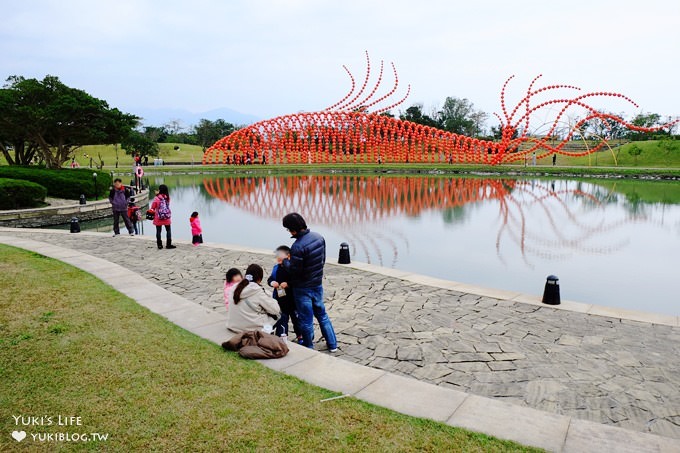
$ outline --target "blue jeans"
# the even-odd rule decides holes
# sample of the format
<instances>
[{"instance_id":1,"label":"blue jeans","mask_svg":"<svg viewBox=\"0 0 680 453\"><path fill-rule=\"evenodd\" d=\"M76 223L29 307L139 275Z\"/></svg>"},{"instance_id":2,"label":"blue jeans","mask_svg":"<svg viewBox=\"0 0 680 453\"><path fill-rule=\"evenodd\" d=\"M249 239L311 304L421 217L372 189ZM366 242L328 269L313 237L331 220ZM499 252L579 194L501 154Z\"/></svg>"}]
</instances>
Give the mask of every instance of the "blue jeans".
<instances>
[{"instance_id":1,"label":"blue jeans","mask_svg":"<svg viewBox=\"0 0 680 453\"><path fill-rule=\"evenodd\" d=\"M294 331L296 335L301 335L299 325L298 317L296 311L293 311L289 313L283 310L281 310L280 318L274 326L276 336L280 336L284 335L288 336L289 332L289 321L292 321Z\"/></svg>"},{"instance_id":2,"label":"blue jeans","mask_svg":"<svg viewBox=\"0 0 680 453\"><path fill-rule=\"evenodd\" d=\"M315 316L320 326L321 332L326 341L328 348L333 349L337 348L337 339L331 322L326 312L323 300L323 286L308 288L293 288L293 291L301 333L303 341L303 345L309 348L314 348L313 340L314 336L313 320Z\"/></svg>"}]
</instances>

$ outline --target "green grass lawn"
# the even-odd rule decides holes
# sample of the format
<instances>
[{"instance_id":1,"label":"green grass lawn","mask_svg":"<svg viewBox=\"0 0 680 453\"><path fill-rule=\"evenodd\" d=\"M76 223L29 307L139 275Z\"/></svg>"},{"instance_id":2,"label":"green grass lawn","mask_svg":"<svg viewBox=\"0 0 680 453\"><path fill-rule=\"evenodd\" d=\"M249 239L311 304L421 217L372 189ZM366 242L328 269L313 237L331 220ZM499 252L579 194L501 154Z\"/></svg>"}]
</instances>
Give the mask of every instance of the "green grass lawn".
<instances>
[{"instance_id":1,"label":"green grass lawn","mask_svg":"<svg viewBox=\"0 0 680 453\"><path fill-rule=\"evenodd\" d=\"M0 451L106 450L111 451L456 451L474 452L539 451L427 420L409 417L350 398L320 402L334 394L241 358L164 320L90 275L63 263L12 247L0 246L0 396ZM107 442L34 443L30 433L109 433ZM11 415L52 417L52 426L17 427ZM83 426L56 426L57 415L79 416ZM23 429L30 435L19 445L8 433Z\"/></svg>"},{"instance_id":2,"label":"green grass lawn","mask_svg":"<svg viewBox=\"0 0 680 453\"><path fill-rule=\"evenodd\" d=\"M660 168L680 168L680 140L670 141L670 148L664 148L665 143L654 140L652 141L641 141L624 144L619 147L612 147L613 153L605 146L602 151L585 156L577 157L566 157L559 155L557 159L557 165L570 166L607 166ZM552 156L537 161L538 165L552 165ZM634 145L640 148L641 154L636 157L629 152Z\"/></svg>"},{"instance_id":3,"label":"green grass lawn","mask_svg":"<svg viewBox=\"0 0 680 453\"><path fill-rule=\"evenodd\" d=\"M165 161L176 162L191 162L192 158L197 163L201 163L203 155L203 151L200 146L184 144L166 143L159 143L160 152L159 154ZM116 147L113 145L92 145L83 147L76 152L76 158L81 166L89 165L89 159L82 157L85 153L94 157L96 162L99 161L98 156L101 152L101 157L105 163L105 168L110 169L115 168L116 156ZM133 156L127 154L118 146L119 167L129 168L132 164L133 160ZM174 146L179 146L180 150L173 150ZM151 156L149 165L152 165L153 158Z\"/></svg>"}]
</instances>

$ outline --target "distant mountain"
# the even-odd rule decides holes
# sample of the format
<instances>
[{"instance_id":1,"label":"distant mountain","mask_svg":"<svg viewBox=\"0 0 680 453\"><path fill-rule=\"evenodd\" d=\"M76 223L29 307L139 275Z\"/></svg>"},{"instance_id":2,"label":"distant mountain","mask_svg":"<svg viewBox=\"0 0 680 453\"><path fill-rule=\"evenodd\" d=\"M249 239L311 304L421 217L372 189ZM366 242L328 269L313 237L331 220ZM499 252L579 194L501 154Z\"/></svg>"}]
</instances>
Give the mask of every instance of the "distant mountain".
<instances>
[{"instance_id":1,"label":"distant mountain","mask_svg":"<svg viewBox=\"0 0 680 453\"><path fill-rule=\"evenodd\" d=\"M251 124L260 120L257 116L243 113L227 108L221 108L203 112L195 113L180 109L149 109L139 108L133 109L129 112L141 117L143 126L160 126L168 123L174 120L179 120L184 128L189 128L199 122L199 120L204 118L213 121L218 119L222 119L236 125L246 125Z\"/></svg>"}]
</instances>

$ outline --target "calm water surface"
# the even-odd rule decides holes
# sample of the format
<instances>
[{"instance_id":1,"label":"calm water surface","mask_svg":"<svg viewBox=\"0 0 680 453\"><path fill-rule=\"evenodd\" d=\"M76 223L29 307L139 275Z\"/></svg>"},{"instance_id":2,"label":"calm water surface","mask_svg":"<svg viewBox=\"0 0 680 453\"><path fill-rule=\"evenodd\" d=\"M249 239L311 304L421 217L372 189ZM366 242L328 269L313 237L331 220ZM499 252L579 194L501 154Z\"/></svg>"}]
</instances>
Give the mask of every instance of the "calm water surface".
<instances>
[{"instance_id":1,"label":"calm water surface","mask_svg":"<svg viewBox=\"0 0 680 453\"><path fill-rule=\"evenodd\" d=\"M294 210L303 214L311 228L325 235L329 255L336 257L340 242L350 243L352 259L467 283L540 295L547 275L554 274L560 278L562 299L675 315L680 314L679 268L680 238L680 182L658 182L501 179L497 178L452 178L448 176L283 176L240 178L200 175L151 177L151 185L168 184L171 192L174 236L190 240L189 213L199 211L205 240L273 249L292 242L281 224L281 216ZM144 234L154 234L148 221Z\"/></svg>"}]
</instances>

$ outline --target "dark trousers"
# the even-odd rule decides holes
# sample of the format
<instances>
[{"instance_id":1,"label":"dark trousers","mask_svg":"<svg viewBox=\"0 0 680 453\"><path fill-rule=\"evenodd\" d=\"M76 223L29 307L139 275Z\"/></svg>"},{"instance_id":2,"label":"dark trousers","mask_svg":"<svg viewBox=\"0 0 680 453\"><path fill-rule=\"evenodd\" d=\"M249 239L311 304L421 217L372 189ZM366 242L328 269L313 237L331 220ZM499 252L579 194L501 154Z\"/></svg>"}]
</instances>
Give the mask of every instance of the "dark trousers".
<instances>
[{"instance_id":1,"label":"dark trousers","mask_svg":"<svg viewBox=\"0 0 680 453\"><path fill-rule=\"evenodd\" d=\"M198 234L200 235L193 235L192 238L192 244L202 244L203 242L202 234Z\"/></svg>"},{"instance_id":2,"label":"dark trousers","mask_svg":"<svg viewBox=\"0 0 680 453\"><path fill-rule=\"evenodd\" d=\"M289 332L289 320L292 321L294 333L298 336L300 336L301 332L299 327L299 323L297 314L295 310L289 311L284 309L284 308L280 303L281 313L279 319L274 326L276 336L280 336L284 335L288 336Z\"/></svg>"},{"instance_id":3,"label":"dark trousers","mask_svg":"<svg viewBox=\"0 0 680 453\"><path fill-rule=\"evenodd\" d=\"M165 225L167 246L172 244L171 225ZM156 226L156 234L157 244L162 247L162 243L161 234L163 226L157 225Z\"/></svg>"},{"instance_id":4,"label":"dark trousers","mask_svg":"<svg viewBox=\"0 0 680 453\"><path fill-rule=\"evenodd\" d=\"M134 220L131 220L134 232L136 235L140 235L139 234L138 222Z\"/></svg>"},{"instance_id":5,"label":"dark trousers","mask_svg":"<svg viewBox=\"0 0 680 453\"><path fill-rule=\"evenodd\" d=\"M120 234L120 230L119 225L120 217L122 216L125 225L129 233L133 233L133 228L132 223L129 218L126 211L117 211L113 210L113 228L114 234Z\"/></svg>"}]
</instances>

